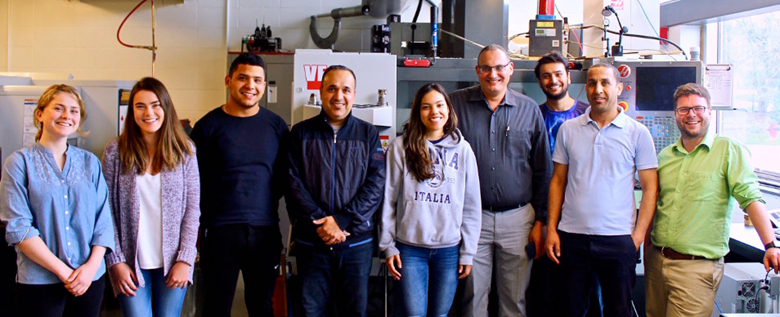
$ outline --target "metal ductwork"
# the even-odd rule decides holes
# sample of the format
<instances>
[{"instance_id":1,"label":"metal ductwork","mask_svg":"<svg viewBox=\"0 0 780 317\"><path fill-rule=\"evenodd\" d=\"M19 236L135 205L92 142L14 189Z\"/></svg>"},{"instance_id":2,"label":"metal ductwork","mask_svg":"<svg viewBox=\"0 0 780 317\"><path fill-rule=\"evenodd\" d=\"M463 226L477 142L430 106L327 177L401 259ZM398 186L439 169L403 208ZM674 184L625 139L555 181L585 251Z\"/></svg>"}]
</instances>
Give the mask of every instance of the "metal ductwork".
<instances>
[{"instance_id":1,"label":"metal ductwork","mask_svg":"<svg viewBox=\"0 0 780 317\"><path fill-rule=\"evenodd\" d=\"M320 14L315 16L311 16L310 27L310 34L313 41L319 48L331 48L335 43L337 39L341 24L341 18L357 16L364 16L369 15L376 18L384 18L392 14L399 14L408 0L362 0L362 4L358 6L334 9L329 13ZM331 17L334 21L333 28L330 34L324 38L320 36L317 30L316 23L317 18L324 18Z\"/></svg>"}]
</instances>

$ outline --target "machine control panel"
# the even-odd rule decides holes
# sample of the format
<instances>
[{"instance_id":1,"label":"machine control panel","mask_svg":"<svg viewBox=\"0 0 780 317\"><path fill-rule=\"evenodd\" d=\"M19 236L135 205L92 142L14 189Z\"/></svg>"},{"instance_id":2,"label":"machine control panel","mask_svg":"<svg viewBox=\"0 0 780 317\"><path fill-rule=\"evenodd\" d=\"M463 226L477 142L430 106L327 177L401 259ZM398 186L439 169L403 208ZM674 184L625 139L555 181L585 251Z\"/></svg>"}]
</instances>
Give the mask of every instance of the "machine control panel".
<instances>
[{"instance_id":1,"label":"machine control panel","mask_svg":"<svg viewBox=\"0 0 780 317\"><path fill-rule=\"evenodd\" d=\"M698 61L616 61L610 61L618 70L620 80L623 84L623 90L618 99L618 104L628 116L643 124L649 129L653 139L657 153L667 146L675 143L681 136L675 122L673 95L677 87L686 83L702 83L702 63Z\"/></svg>"}]
</instances>

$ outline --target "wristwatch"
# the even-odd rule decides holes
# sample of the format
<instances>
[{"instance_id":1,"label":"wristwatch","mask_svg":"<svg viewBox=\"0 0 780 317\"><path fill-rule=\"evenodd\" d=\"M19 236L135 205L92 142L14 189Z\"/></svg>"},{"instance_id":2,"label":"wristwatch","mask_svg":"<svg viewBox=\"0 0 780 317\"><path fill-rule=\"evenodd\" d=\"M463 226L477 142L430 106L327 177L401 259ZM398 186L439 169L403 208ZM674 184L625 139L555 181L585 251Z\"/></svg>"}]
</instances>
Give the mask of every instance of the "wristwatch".
<instances>
[{"instance_id":1,"label":"wristwatch","mask_svg":"<svg viewBox=\"0 0 780 317\"><path fill-rule=\"evenodd\" d=\"M767 250L771 248L780 248L780 243L776 240L774 240L770 242L764 245L766 251Z\"/></svg>"}]
</instances>

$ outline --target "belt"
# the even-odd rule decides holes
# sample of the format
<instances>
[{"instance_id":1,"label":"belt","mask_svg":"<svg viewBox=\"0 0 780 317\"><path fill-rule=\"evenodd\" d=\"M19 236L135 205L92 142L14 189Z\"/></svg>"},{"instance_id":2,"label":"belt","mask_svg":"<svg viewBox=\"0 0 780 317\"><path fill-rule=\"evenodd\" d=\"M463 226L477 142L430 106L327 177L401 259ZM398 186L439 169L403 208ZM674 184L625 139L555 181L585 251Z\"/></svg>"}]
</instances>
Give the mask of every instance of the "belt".
<instances>
[{"instance_id":1,"label":"belt","mask_svg":"<svg viewBox=\"0 0 780 317\"><path fill-rule=\"evenodd\" d=\"M666 258L676 260L702 260L706 259L705 257L693 255L685 254L676 251L671 248L667 247L663 247L653 246Z\"/></svg>"},{"instance_id":2,"label":"belt","mask_svg":"<svg viewBox=\"0 0 780 317\"><path fill-rule=\"evenodd\" d=\"M523 207L528 204L519 204L519 205L499 206L483 206L483 210L488 210L492 212L502 212Z\"/></svg>"}]
</instances>

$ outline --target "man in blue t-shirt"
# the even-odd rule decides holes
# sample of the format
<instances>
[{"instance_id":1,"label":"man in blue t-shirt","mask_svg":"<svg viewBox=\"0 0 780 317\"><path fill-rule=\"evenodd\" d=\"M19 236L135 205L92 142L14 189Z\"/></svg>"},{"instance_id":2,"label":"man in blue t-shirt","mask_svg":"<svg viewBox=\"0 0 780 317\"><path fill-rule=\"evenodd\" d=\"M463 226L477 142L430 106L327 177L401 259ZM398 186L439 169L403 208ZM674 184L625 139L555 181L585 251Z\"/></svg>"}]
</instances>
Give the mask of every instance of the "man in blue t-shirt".
<instances>
[{"instance_id":1,"label":"man in blue t-shirt","mask_svg":"<svg viewBox=\"0 0 780 317\"><path fill-rule=\"evenodd\" d=\"M550 147L551 151L554 149L556 136L560 125L567 120L572 119L584 113L589 106L589 104L576 100L569 96L568 89L571 79L568 62L560 53L553 51L543 56L538 62L535 68L535 75L540 87L547 98L546 102L539 106L541 110L550 142Z\"/></svg>"}]
</instances>

